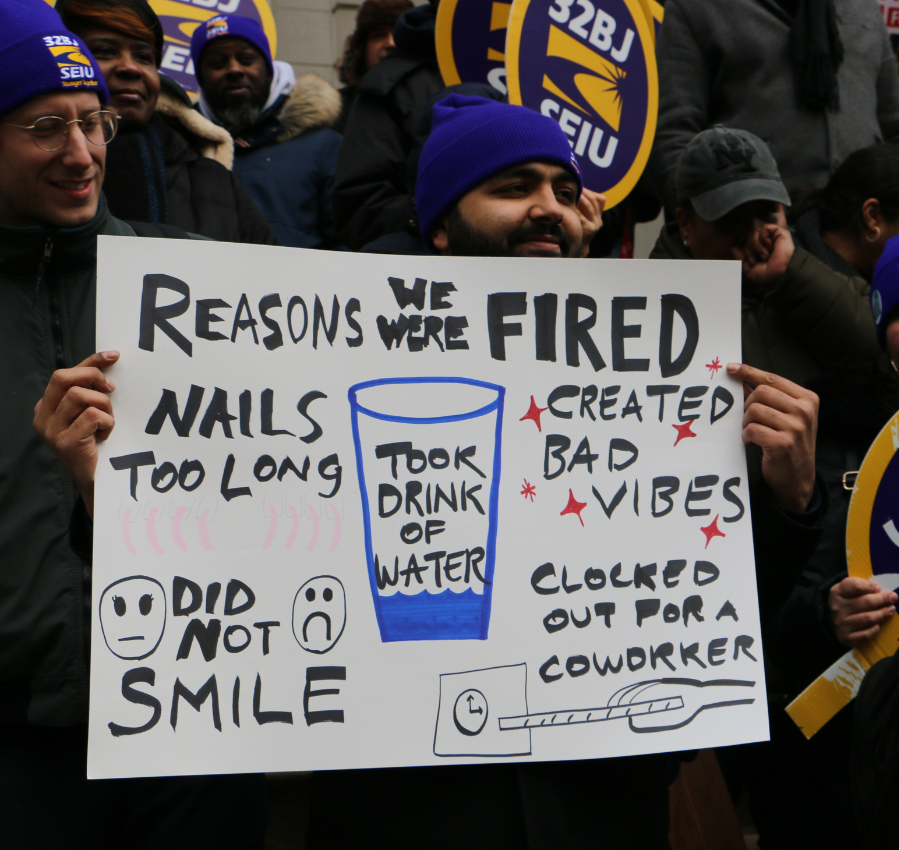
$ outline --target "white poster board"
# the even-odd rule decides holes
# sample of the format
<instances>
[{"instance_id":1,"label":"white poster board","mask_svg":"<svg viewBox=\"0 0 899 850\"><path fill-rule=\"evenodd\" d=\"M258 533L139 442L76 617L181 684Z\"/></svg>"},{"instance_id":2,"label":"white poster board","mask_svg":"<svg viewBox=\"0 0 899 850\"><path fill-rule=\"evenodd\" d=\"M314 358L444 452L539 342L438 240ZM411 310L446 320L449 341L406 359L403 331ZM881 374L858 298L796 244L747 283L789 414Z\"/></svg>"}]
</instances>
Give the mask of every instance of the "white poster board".
<instances>
[{"instance_id":1,"label":"white poster board","mask_svg":"<svg viewBox=\"0 0 899 850\"><path fill-rule=\"evenodd\" d=\"M742 743L767 739L767 719L744 450L741 441L742 387L719 366L740 358L740 272L738 263L389 257L205 242L100 237L97 348L122 351L113 370L116 428L101 450L96 491L89 767L90 777L296 770L602 757Z\"/></svg>"},{"instance_id":2,"label":"white poster board","mask_svg":"<svg viewBox=\"0 0 899 850\"><path fill-rule=\"evenodd\" d=\"M899 33L899 2L896 0L882 0L879 4L885 26L890 34L895 34Z\"/></svg>"}]
</instances>

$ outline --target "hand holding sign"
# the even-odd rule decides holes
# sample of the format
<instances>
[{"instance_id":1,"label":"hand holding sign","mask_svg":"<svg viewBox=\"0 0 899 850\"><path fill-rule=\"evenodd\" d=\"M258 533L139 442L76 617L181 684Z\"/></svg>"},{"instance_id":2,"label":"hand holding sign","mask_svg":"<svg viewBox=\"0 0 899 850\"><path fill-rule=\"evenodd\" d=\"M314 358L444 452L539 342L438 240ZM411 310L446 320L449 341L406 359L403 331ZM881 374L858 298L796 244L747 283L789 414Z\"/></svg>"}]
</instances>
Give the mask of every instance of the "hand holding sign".
<instances>
[{"instance_id":1,"label":"hand holding sign","mask_svg":"<svg viewBox=\"0 0 899 850\"><path fill-rule=\"evenodd\" d=\"M882 590L880 585L872 580L851 576L832 586L829 595L829 603L832 621L839 642L849 648L857 647L876 636L880 630L881 624L894 615L895 611L894 605L899 597L893 590Z\"/></svg>"},{"instance_id":2,"label":"hand holding sign","mask_svg":"<svg viewBox=\"0 0 899 850\"><path fill-rule=\"evenodd\" d=\"M806 511L814 491L815 475L814 459L819 399L816 394L783 378L747 365L730 363L727 368L729 374L742 380L746 383L743 426L743 443L758 445L763 451L762 473L778 505L787 510Z\"/></svg>"},{"instance_id":3,"label":"hand holding sign","mask_svg":"<svg viewBox=\"0 0 899 850\"><path fill-rule=\"evenodd\" d=\"M93 516L94 477L98 458L97 443L107 439L115 425L109 395L116 387L100 370L116 363L120 354L116 351L94 353L75 368L58 370L54 372L42 398L35 406L34 429L48 443L78 487L90 516Z\"/></svg>"}]
</instances>

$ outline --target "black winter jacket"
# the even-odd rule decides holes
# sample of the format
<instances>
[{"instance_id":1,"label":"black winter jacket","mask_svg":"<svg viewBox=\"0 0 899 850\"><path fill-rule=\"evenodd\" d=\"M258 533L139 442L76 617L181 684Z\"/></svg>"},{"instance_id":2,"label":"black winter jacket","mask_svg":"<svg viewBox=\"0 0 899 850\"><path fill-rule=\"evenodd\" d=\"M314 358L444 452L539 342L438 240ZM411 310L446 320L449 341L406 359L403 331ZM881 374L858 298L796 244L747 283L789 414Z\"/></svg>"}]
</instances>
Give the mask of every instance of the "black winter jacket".
<instances>
[{"instance_id":1,"label":"black winter jacket","mask_svg":"<svg viewBox=\"0 0 899 850\"><path fill-rule=\"evenodd\" d=\"M112 215L127 220L169 224L214 240L262 244L278 244L274 233L249 195L231 170L234 147L229 134L191 108L189 100L180 98L166 80L153 118L140 130L119 135L109 146L104 189Z\"/></svg>"},{"instance_id":2,"label":"black winter jacket","mask_svg":"<svg viewBox=\"0 0 899 850\"><path fill-rule=\"evenodd\" d=\"M403 230L409 198L405 177L406 161L415 144L415 133L421 113L430 99L444 87L436 60L433 33L435 10L428 5L409 10L400 17L394 35L398 49L368 71L360 84L345 130L337 166L333 202L334 216L338 238L352 250L357 250L382 235Z\"/></svg>"},{"instance_id":3,"label":"black winter jacket","mask_svg":"<svg viewBox=\"0 0 899 850\"><path fill-rule=\"evenodd\" d=\"M90 567L71 550L68 533L77 491L60 463L32 426L34 408L55 369L74 366L95 351L96 273L97 235L136 235L132 227L110 215L102 198L95 219L80 228L44 231L39 228L0 227L0 371L5 392L0 411L0 721L47 726L68 726L86 722L88 710L88 673L90 590Z\"/></svg>"}]
</instances>

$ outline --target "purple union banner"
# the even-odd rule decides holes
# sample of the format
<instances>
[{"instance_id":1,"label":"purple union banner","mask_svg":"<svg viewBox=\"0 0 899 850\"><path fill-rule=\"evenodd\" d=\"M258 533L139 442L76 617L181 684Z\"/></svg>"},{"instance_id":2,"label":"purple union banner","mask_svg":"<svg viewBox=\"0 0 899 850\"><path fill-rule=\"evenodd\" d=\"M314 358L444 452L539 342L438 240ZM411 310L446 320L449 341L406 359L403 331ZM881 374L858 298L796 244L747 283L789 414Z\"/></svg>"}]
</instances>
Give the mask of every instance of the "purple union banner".
<instances>
[{"instance_id":1,"label":"purple union banner","mask_svg":"<svg viewBox=\"0 0 899 850\"><path fill-rule=\"evenodd\" d=\"M564 130L580 164L585 186L606 195L608 209L623 200L637 182L649 157L656 126L658 102L658 84L653 35L645 11L638 0L514 0L510 17L506 43L507 82L510 102L520 104L554 118Z\"/></svg>"}]
</instances>

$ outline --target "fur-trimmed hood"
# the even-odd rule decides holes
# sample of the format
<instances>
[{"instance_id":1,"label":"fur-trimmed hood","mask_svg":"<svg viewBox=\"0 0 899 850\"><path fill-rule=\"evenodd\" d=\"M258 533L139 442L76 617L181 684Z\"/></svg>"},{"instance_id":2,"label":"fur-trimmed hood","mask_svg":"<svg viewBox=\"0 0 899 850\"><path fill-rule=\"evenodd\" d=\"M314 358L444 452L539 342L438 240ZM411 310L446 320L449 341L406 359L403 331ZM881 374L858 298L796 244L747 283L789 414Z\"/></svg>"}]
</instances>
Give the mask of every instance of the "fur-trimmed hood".
<instances>
[{"instance_id":1,"label":"fur-trimmed hood","mask_svg":"<svg viewBox=\"0 0 899 850\"><path fill-rule=\"evenodd\" d=\"M341 111L341 101L339 93L333 86L315 74L308 73L299 77L294 88L278 114L278 118L285 130L277 136L277 143L288 141L311 129L322 127L331 127L336 121Z\"/></svg>"},{"instance_id":2,"label":"fur-trimmed hood","mask_svg":"<svg viewBox=\"0 0 899 850\"><path fill-rule=\"evenodd\" d=\"M183 133L201 156L206 156L219 162L229 170L233 169L234 143L232 137L225 128L215 124L191 107L190 103L169 92L164 85L160 93L157 105L157 111L168 119L181 125Z\"/></svg>"}]
</instances>

